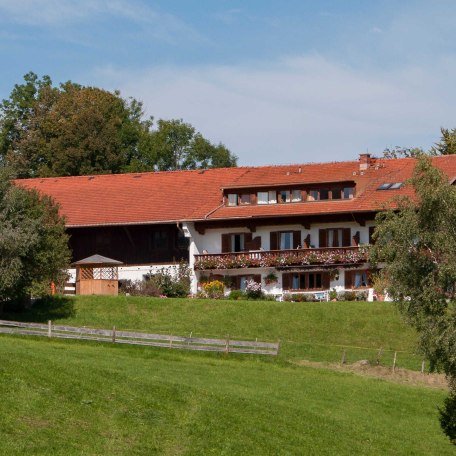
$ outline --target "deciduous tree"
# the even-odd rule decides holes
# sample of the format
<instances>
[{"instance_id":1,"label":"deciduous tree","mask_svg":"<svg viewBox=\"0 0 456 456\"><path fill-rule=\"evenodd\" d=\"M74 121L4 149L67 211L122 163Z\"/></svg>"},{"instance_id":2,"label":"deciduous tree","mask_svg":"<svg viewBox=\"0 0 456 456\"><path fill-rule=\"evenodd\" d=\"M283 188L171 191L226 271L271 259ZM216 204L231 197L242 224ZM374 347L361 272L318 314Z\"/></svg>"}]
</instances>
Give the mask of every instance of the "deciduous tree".
<instances>
[{"instance_id":1,"label":"deciduous tree","mask_svg":"<svg viewBox=\"0 0 456 456\"><path fill-rule=\"evenodd\" d=\"M43 294L49 291L51 282L60 283L65 277L65 270L69 264L70 253L68 246L68 237L65 233L64 220L59 216L57 206L47 197L40 196L37 192L26 190L10 183L10 174L0 168L0 304L11 301L20 302L31 293L37 295Z\"/></svg>"},{"instance_id":2,"label":"deciduous tree","mask_svg":"<svg viewBox=\"0 0 456 456\"><path fill-rule=\"evenodd\" d=\"M448 378L451 391L441 412L441 426L452 442L456 444L456 187L450 184L447 177L433 166L429 157L421 156L418 160L414 175L409 184L415 189L416 198L404 197L397 201L397 209L380 213L377 217L376 242L372 249L371 258L374 263L384 263L385 266L381 273L386 280L388 293L397 304L400 310L417 330L420 337L420 347L430 361L431 369L443 370Z\"/></svg>"}]
</instances>

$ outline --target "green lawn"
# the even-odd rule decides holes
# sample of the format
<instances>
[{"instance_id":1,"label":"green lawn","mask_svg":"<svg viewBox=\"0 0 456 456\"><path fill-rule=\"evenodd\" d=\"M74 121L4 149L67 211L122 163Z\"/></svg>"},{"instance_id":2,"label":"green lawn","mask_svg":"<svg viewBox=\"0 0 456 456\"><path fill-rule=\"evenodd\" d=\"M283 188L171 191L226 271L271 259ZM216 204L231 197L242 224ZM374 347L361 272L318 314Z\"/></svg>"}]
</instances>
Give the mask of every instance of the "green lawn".
<instances>
[{"instance_id":1,"label":"green lawn","mask_svg":"<svg viewBox=\"0 0 456 456\"><path fill-rule=\"evenodd\" d=\"M441 404L445 392L426 388L406 386L345 373L294 366L290 364L251 357L239 357L75 341L52 340L27 337L0 336L0 454L5 455L234 455L447 455L454 454L454 449L440 431L437 418L437 405ZM216 323L223 304L167 302L173 308L183 310L183 316L172 318L161 302L127 311L135 300L111 301L118 306L105 321L96 310L102 301L93 300L93 309L83 312L84 300L77 300L76 314L71 321L80 324L91 314L99 317L94 323L99 327L113 322L136 328L187 331L193 325L186 326L185 317L190 317L197 308L206 309L205 315L191 319L195 330L204 331L206 322L213 322L209 329L215 332L229 330L240 336L256 332L262 337L276 335L269 325L262 327L258 319L250 323L246 321L261 305L256 303L240 304L239 308L253 307L242 319L235 311L237 302L224 311L239 323ZM307 332L306 337L317 337L319 333L300 321L313 314L313 310L302 310L294 314L300 327ZM263 315L276 318L279 333L284 330L285 318L278 307L271 306ZM359 333L367 330L365 323L357 323L358 333L351 339L342 332L340 337L347 342L361 337ZM384 319L390 314L380 305L372 309ZM332 328L335 324L331 317L325 326L322 322L319 327ZM397 343L408 341L403 334L395 336ZM348 320L340 326L349 329L349 314L343 313ZM329 305L329 315L333 315L337 306ZM295 337L301 333L297 330L291 334ZM323 340L334 341L329 335Z\"/></svg>"},{"instance_id":2,"label":"green lawn","mask_svg":"<svg viewBox=\"0 0 456 456\"><path fill-rule=\"evenodd\" d=\"M57 323L78 326L110 328L114 325L119 329L144 331L189 336L224 337L228 335L234 339L255 339L269 341L281 341L280 360L303 359L334 362L340 360L342 352L346 348L348 362L364 359L375 359L379 347L384 348L383 363L391 366L394 351L398 351L398 366L418 370L421 366L421 357L415 353L416 341L415 333L403 322L392 304L380 302L371 303L359 302L301 303L241 301L220 301L189 299L161 299L134 297L90 297L73 298L35 306L25 314L8 314L6 318L45 322L49 319Z\"/></svg>"}]
</instances>

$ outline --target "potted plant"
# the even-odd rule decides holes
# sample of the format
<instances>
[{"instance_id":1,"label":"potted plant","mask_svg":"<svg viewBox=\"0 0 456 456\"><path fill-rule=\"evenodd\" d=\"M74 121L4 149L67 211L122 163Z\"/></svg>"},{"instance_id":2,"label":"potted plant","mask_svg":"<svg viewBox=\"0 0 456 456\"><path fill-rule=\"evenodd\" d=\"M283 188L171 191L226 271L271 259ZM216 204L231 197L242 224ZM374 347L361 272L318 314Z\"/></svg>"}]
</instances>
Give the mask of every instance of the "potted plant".
<instances>
[{"instance_id":1,"label":"potted plant","mask_svg":"<svg viewBox=\"0 0 456 456\"><path fill-rule=\"evenodd\" d=\"M374 275L373 280L373 287L375 294L376 297L378 301L384 301L385 295L387 288L388 284L388 280L387 276L382 272L384 271L381 271Z\"/></svg>"},{"instance_id":2,"label":"potted plant","mask_svg":"<svg viewBox=\"0 0 456 456\"><path fill-rule=\"evenodd\" d=\"M268 285L274 284L278 282L278 277L275 272L270 272L264 279L265 284Z\"/></svg>"}]
</instances>

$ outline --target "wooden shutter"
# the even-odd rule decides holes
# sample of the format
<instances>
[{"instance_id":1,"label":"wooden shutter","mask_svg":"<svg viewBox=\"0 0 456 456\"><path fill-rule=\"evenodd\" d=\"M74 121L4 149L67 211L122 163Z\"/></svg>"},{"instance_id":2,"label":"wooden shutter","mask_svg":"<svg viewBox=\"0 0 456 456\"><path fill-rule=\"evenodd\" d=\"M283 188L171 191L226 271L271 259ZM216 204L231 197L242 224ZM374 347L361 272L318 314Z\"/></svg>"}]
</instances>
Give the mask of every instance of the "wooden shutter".
<instances>
[{"instance_id":1,"label":"wooden shutter","mask_svg":"<svg viewBox=\"0 0 456 456\"><path fill-rule=\"evenodd\" d=\"M293 231L293 248L296 249L299 247L297 246L301 246L301 231Z\"/></svg>"},{"instance_id":2,"label":"wooden shutter","mask_svg":"<svg viewBox=\"0 0 456 456\"><path fill-rule=\"evenodd\" d=\"M303 248L310 248L311 242L311 238L309 233L304 240L303 243Z\"/></svg>"},{"instance_id":3,"label":"wooden shutter","mask_svg":"<svg viewBox=\"0 0 456 456\"><path fill-rule=\"evenodd\" d=\"M342 231L342 247L349 247L351 244L351 232L350 228L344 228Z\"/></svg>"},{"instance_id":4,"label":"wooden shutter","mask_svg":"<svg viewBox=\"0 0 456 456\"><path fill-rule=\"evenodd\" d=\"M360 242L360 233L358 230L352 238L352 245L354 246L358 246Z\"/></svg>"},{"instance_id":5,"label":"wooden shutter","mask_svg":"<svg viewBox=\"0 0 456 456\"><path fill-rule=\"evenodd\" d=\"M270 250L278 250L278 232L271 232L270 235Z\"/></svg>"},{"instance_id":6,"label":"wooden shutter","mask_svg":"<svg viewBox=\"0 0 456 456\"><path fill-rule=\"evenodd\" d=\"M254 282L262 284L261 283L261 274L255 274L257 275L253 275L252 278Z\"/></svg>"},{"instance_id":7,"label":"wooden shutter","mask_svg":"<svg viewBox=\"0 0 456 456\"><path fill-rule=\"evenodd\" d=\"M351 289L353 285L352 286L353 276L353 271L345 270L345 288L347 289Z\"/></svg>"},{"instance_id":8,"label":"wooden shutter","mask_svg":"<svg viewBox=\"0 0 456 456\"><path fill-rule=\"evenodd\" d=\"M232 279L232 289L239 290L240 288L240 282L241 276L233 276Z\"/></svg>"},{"instance_id":9,"label":"wooden shutter","mask_svg":"<svg viewBox=\"0 0 456 456\"><path fill-rule=\"evenodd\" d=\"M320 229L319 232L319 247L322 248L327 247L327 230L325 229Z\"/></svg>"},{"instance_id":10,"label":"wooden shutter","mask_svg":"<svg viewBox=\"0 0 456 456\"><path fill-rule=\"evenodd\" d=\"M370 226L369 229L369 244L374 244L374 241L372 236L373 236L375 230L375 226Z\"/></svg>"},{"instance_id":11,"label":"wooden shutter","mask_svg":"<svg viewBox=\"0 0 456 456\"><path fill-rule=\"evenodd\" d=\"M221 235L222 253L226 253L231 252L231 234L223 234Z\"/></svg>"},{"instance_id":12,"label":"wooden shutter","mask_svg":"<svg viewBox=\"0 0 456 456\"><path fill-rule=\"evenodd\" d=\"M250 250L252 249L252 245L251 247L252 241L252 233L248 232L250 233L244 233L244 249L245 251Z\"/></svg>"},{"instance_id":13,"label":"wooden shutter","mask_svg":"<svg viewBox=\"0 0 456 456\"><path fill-rule=\"evenodd\" d=\"M282 289L285 290L289 290L291 287L292 274L288 273L283 273L282 276Z\"/></svg>"},{"instance_id":14,"label":"wooden shutter","mask_svg":"<svg viewBox=\"0 0 456 456\"><path fill-rule=\"evenodd\" d=\"M252 240L251 245L251 249L254 250L259 250L261 247L261 238L260 236L257 236Z\"/></svg>"},{"instance_id":15,"label":"wooden shutter","mask_svg":"<svg viewBox=\"0 0 456 456\"><path fill-rule=\"evenodd\" d=\"M330 276L328 272L322 272L322 288L325 289L329 289L330 287Z\"/></svg>"}]
</instances>

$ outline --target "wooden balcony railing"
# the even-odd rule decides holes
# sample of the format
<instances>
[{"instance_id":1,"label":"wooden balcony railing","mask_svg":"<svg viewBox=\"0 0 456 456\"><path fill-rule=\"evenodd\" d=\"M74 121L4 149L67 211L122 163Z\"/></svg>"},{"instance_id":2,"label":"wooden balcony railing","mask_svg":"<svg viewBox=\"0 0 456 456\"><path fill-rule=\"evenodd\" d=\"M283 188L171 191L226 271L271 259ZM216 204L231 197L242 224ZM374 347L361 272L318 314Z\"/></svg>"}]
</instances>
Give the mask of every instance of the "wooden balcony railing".
<instances>
[{"instance_id":1,"label":"wooden balcony railing","mask_svg":"<svg viewBox=\"0 0 456 456\"><path fill-rule=\"evenodd\" d=\"M195 255L195 269L200 270L214 270L268 267L274 267L278 268L290 266L313 265L326 265L353 264L366 262L368 257L368 246L357 246L353 247L323 248L314 248L287 250L253 251L229 253Z\"/></svg>"}]
</instances>

